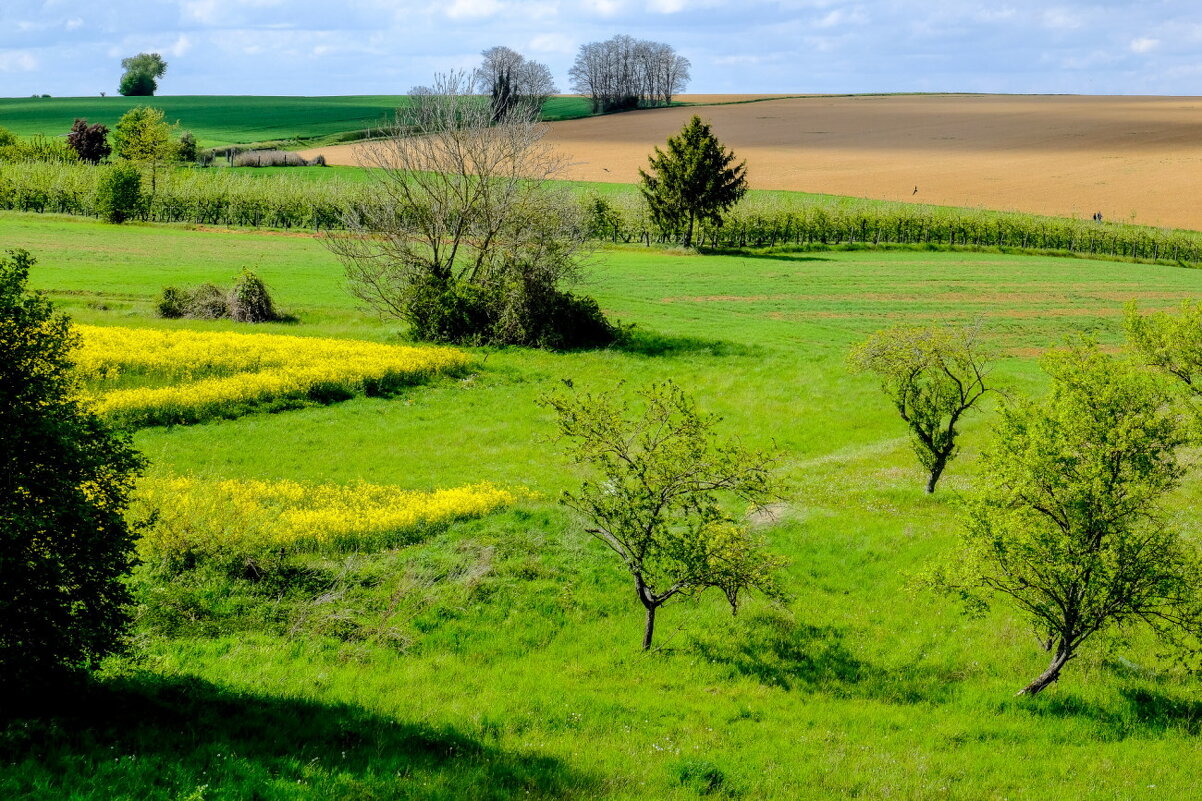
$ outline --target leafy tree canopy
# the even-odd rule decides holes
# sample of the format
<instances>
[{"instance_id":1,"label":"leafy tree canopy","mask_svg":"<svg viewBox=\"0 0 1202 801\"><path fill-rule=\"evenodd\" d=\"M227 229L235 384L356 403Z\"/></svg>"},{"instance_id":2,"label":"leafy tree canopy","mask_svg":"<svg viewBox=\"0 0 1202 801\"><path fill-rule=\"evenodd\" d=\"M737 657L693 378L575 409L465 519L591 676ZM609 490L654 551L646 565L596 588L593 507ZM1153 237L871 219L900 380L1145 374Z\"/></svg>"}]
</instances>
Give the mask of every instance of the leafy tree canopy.
<instances>
[{"instance_id":1,"label":"leafy tree canopy","mask_svg":"<svg viewBox=\"0 0 1202 801\"><path fill-rule=\"evenodd\" d=\"M124 515L134 479L144 464L125 437L114 434L81 398L72 371L71 352L77 343L67 316L56 314L47 299L27 289L28 272L35 260L19 249L0 259L0 681L21 685L34 684L76 669L87 668L118 648L128 620L125 606L129 599L122 578L131 568L133 539Z\"/></svg>"},{"instance_id":2,"label":"leafy tree canopy","mask_svg":"<svg viewBox=\"0 0 1202 801\"><path fill-rule=\"evenodd\" d=\"M964 598L971 609L981 610L1000 597L1029 621L1041 645L1052 654L1051 663L1019 693L1036 694L1055 681L1083 644L1105 631L1143 623L1172 643L1202 635L1202 571L1196 546L1173 531L1159 504L1183 476L1176 452L1186 439L1182 416L1160 378L1103 353L1091 343L1045 356L1045 368L1052 378L1051 392L1042 401L1014 400L1003 407L992 447L983 458L984 487L970 502L963 550L935 573L935 585Z\"/></svg>"},{"instance_id":3,"label":"leafy tree canopy","mask_svg":"<svg viewBox=\"0 0 1202 801\"><path fill-rule=\"evenodd\" d=\"M153 96L157 88L157 79L163 76L167 68L167 64L158 53L140 53L135 56L122 59L121 66L125 70L119 82L119 93L125 96Z\"/></svg>"}]
</instances>

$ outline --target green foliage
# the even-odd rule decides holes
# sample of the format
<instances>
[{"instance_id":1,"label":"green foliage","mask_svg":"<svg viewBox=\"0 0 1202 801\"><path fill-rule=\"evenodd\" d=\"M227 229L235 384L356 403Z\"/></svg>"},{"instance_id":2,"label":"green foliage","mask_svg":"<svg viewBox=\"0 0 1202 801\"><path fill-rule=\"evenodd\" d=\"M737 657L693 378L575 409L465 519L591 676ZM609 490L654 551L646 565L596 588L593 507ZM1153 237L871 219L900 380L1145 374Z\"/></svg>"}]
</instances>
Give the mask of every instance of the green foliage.
<instances>
[{"instance_id":1,"label":"green foliage","mask_svg":"<svg viewBox=\"0 0 1202 801\"><path fill-rule=\"evenodd\" d=\"M1125 308L1125 329L1128 340L1147 364L1177 379L1195 398L1202 397L1202 304L1190 299L1182 300L1178 314L1173 315L1161 312L1141 316L1135 301L1130 302Z\"/></svg>"},{"instance_id":2,"label":"green foliage","mask_svg":"<svg viewBox=\"0 0 1202 801\"><path fill-rule=\"evenodd\" d=\"M721 226L723 214L740 200L747 190L745 162L734 165L734 157L714 136L709 125L694 115L677 136L668 137L666 154L657 147L649 160L651 173L640 169L642 183L641 190L655 224L664 232L682 235L682 244L687 247L692 246L695 224L699 221Z\"/></svg>"},{"instance_id":3,"label":"green foliage","mask_svg":"<svg viewBox=\"0 0 1202 801\"><path fill-rule=\"evenodd\" d=\"M238 322L258 323L275 321L279 318L268 290L262 279L245 267L236 278L229 297L229 310L230 318Z\"/></svg>"},{"instance_id":4,"label":"green foliage","mask_svg":"<svg viewBox=\"0 0 1202 801\"><path fill-rule=\"evenodd\" d=\"M206 320L229 319L238 322L258 323L279 321L283 318L277 311L267 286L259 276L247 268L243 268L235 279L232 289L227 290L215 284L206 282L190 289L183 289L172 286L164 287L155 303L155 309L158 316L167 319L185 318Z\"/></svg>"},{"instance_id":5,"label":"green foliage","mask_svg":"<svg viewBox=\"0 0 1202 801\"><path fill-rule=\"evenodd\" d=\"M155 304L156 315L165 319L177 319L185 317L190 293L176 287L169 286L163 288L159 297Z\"/></svg>"},{"instance_id":6,"label":"green foliage","mask_svg":"<svg viewBox=\"0 0 1202 801\"><path fill-rule=\"evenodd\" d=\"M651 648L656 610L677 595L696 594L714 586L724 593L734 614L742 591L755 588L773 597L781 595L774 573L783 562L768 551L764 538L750 530L746 521L729 510L722 500L729 495L761 509L779 493L770 457L717 439L717 418L699 413L693 401L675 383L665 382L640 392L645 407L640 415L605 396L560 394L545 397L542 403L556 412L560 434L573 440L571 452L576 462L588 465L598 477L586 480L578 491L564 493L563 502L586 518L587 531L611 549L632 575L638 597L647 612L643 649Z\"/></svg>"},{"instance_id":7,"label":"green foliage","mask_svg":"<svg viewBox=\"0 0 1202 801\"><path fill-rule=\"evenodd\" d=\"M166 72L167 64L158 53L140 53L135 56L123 59L120 66L125 70L119 82L119 91L122 96L153 96L157 88L157 80Z\"/></svg>"},{"instance_id":8,"label":"green foliage","mask_svg":"<svg viewBox=\"0 0 1202 801\"><path fill-rule=\"evenodd\" d=\"M13 132L6 128L0 126L0 149L8 147L17 143L17 137Z\"/></svg>"},{"instance_id":9,"label":"green foliage","mask_svg":"<svg viewBox=\"0 0 1202 801\"><path fill-rule=\"evenodd\" d=\"M207 425L145 429L134 440L164 470L227 477L353 481L359 475L423 490L486 479L539 493L518 510L476 524L457 524L427 542L321 565L295 564L265 578L138 581L137 672L100 684L110 706L79 700L62 717L23 719L0 731L0 797L180 800L206 784L205 799L448 798L694 798L711 764L727 776L722 789L743 798L1035 798L1050 782L1075 799L1190 798L1197 786L1196 751L1202 720L1196 677L1162 659L1151 633L1134 627L1113 649L1086 648L1052 690L1030 699L1005 698L1048 663L1008 606L966 621L932 595L907 593L907 577L956 545L961 517L953 492L917 492L909 444L874 382L847 374L846 351L886 323L992 320L982 335L1001 353L993 374L1015 388L1038 394L1047 382L1030 353L1081 329L1094 332L1108 349L1122 344L1121 315L1103 297L1138 297L1150 308L1196 295L1198 273L1171 267L1006 254L893 251L679 257L658 248L609 247L594 257L596 298L613 314L637 323L650 340L599 351L556 354L518 348L494 349L474 374L388 401L368 399ZM780 582L797 598L789 607L745 602L734 619L715 592L671 604L648 660L631 648L644 609L629 598L631 578L553 502L562 490L578 488L578 472L547 453L552 418L532 401L571 378L579 388L649 380L675 380L723 417L722 431L755 447L775 438L796 491L770 535L774 550L792 559ZM31 278L80 320L152 325L149 305L165 283L225 282L249 263L302 319L305 333L395 342L398 325L364 316L342 289L337 262L310 238L171 226L111 226L60 216L3 214L0 235L45 253ZM972 443L994 415L992 402L965 422L957 488L977 484L983 474ZM1164 510L1185 532L1202 526L1202 485L1187 477ZM460 733L453 753L404 738L420 717L422 730ZM181 321L171 328L230 329L235 323ZM538 781L550 764L568 773L564 785ZM465 740L483 745L479 760L465 757Z\"/></svg>"},{"instance_id":10,"label":"green foliage","mask_svg":"<svg viewBox=\"0 0 1202 801\"><path fill-rule=\"evenodd\" d=\"M39 134L24 140L10 138L8 144L4 144L6 137L0 137L0 162L16 163L25 162L59 165L68 165L79 161L79 156L67 141Z\"/></svg>"},{"instance_id":11,"label":"green foliage","mask_svg":"<svg viewBox=\"0 0 1202 801\"><path fill-rule=\"evenodd\" d=\"M119 649L129 620L124 606L129 596L122 580L131 568L133 537L124 514L134 478L144 463L127 441L111 432L80 397L71 369L71 350L77 345L67 317L56 313L45 297L27 290L28 273L35 261L26 251L16 250L0 260L0 587L0 677L10 688L51 680L63 672L93 667L99 659Z\"/></svg>"},{"instance_id":12,"label":"green foliage","mask_svg":"<svg viewBox=\"0 0 1202 801\"><path fill-rule=\"evenodd\" d=\"M963 549L937 578L939 586L961 595L972 607L981 608L998 595L1017 608L1053 659L1047 670L1021 692L1034 695L1058 679L1062 669L1085 642L1107 631L1143 623L1168 640L1202 634L1202 564L1196 544L1173 532L1163 512L1163 497L1177 486L1183 473L1176 451L1186 442L1181 417L1163 386L1152 376L1103 353L1093 343L1046 355L1043 365L1053 381L1049 395L1041 401L1018 400L1005 404L996 427L994 447L984 457L985 486L970 503Z\"/></svg>"},{"instance_id":13,"label":"green foliage","mask_svg":"<svg viewBox=\"0 0 1202 801\"><path fill-rule=\"evenodd\" d=\"M880 379L882 388L910 429L913 448L922 466L928 473L927 493L933 492L946 466L956 455L957 423L990 390L986 385L988 353L983 349L976 326L957 329L908 326L878 331L851 351L849 361L854 370L876 374Z\"/></svg>"},{"instance_id":14,"label":"green foliage","mask_svg":"<svg viewBox=\"0 0 1202 801\"><path fill-rule=\"evenodd\" d=\"M177 157L181 162L189 164L198 161L198 144L195 136L189 129L181 132L178 142Z\"/></svg>"},{"instance_id":15,"label":"green foliage","mask_svg":"<svg viewBox=\"0 0 1202 801\"><path fill-rule=\"evenodd\" d=\"M103 168L97 181L95 206L97 215L109 223L120 224L137 215L142 209L144 202L141 186L142 180L139 170L133 165L126 163L116 163Z\"/></svg>"},{"instance_id":16,"label":"green foliage","mask_svg":"<svg viewBox=\"0 0 1202 801\"><path fill-rule=\"evenodd\" d=\"M165 122L163 109L146 106L137 106L125 113L118 122L112 133L112 152L115 157L150 167L156 167L175 158L176 146L172 139L172 126Z\"/></svg>"}]
</instances>

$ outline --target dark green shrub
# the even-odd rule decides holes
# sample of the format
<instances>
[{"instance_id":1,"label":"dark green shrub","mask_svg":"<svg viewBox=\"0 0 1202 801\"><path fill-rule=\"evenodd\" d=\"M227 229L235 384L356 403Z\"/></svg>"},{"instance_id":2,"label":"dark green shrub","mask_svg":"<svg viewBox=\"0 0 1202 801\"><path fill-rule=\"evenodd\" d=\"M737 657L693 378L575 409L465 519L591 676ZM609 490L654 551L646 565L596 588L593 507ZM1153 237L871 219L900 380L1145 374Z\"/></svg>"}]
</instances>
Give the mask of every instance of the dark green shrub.
<instances>
[{"instance_id":1,"label":"dark green shrub","mask_svg":"<svg viewBox=\"0 0 1202 801\"><path fill-rule=\"evenodd\" d=\"M177 146L177 154L179 161L187 163L192 163L198 161L198 148L197 141L194 135L191 131L185 131L180 134Z\"/></svg>"},{"instance_id":2,"label":"dark green shrub","mask_svg":"<svg viewBox=\"0 0 1202 801\"><path fill-rule=\"evenodd\" d=\"M249 269L243 269L236 280L229 300L230 316L234 321L255 323L275 321L279 319L267 288L263 281Z\"/></svg>"},{"instance_id":3,"label":"dark green shrub","mask_svg":"<svg viewBox=\"0 0 1202 801\"><path fill-rule=\"evenodd\" d=\"M140 210L143 202L141 188L141 175L136 167L128 163L118 163L104 168L97 182L96 195L96 211L107 222L119 224L136 215Z\"/></svg>"},{"instance_id":4,"label":"dark green shrub","mask_svg":"<svg viewBox=\"0 0 1202 801\"><path fill-rule=\"evenodd\" d=\"M495 319L492 311L495 307L488 292L478 287L462 282L452 282L449 286L427 283L416 288L413 300L408 309L408 319L413 337L422 341L461 344L484 344L492 341Z\"/></svg>"},{"instance_id":5,"label":"dark green shrub","mask_svg":"<svg viewBox=\"0 0 1202 801\"><path fill-rule=\"evenodd\" d=\"M156 312L159 317L170 319L176 319L185 317L188 311L189 293L176 287L164 287L156 304Z\"/></svg>"},{"instance_id":6,"label":"dark green shrub","mask_svg":"<svg viewBox=\"0 0 1202 801\"><path fill-rule=\"evenodd\" d=\"M0 260L0 586L0 679L6 699L12 697L13 688L49 682L65 674L93 667L101 657L119 650L129 620L126 608L130 597L123 579L133 564L133 535L124 515L134 480L144 463L125 437L114 434L81 398L72 367L72 351L78 342L68 317L56 313L45 297L27 290L28 271L35 262L26 251L12 251Z\"/></svg>"}]
</instances>

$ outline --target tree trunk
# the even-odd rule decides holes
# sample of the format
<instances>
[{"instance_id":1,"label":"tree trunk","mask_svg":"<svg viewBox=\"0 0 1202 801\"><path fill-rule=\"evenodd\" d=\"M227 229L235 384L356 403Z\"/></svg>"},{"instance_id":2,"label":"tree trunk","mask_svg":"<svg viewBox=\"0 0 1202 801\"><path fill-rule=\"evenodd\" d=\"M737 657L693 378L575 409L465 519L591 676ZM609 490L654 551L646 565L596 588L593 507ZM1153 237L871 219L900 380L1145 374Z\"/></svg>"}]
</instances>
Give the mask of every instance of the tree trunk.
<instances>
[{"instance_id":1,"label":"tree trunk","mask_svg":"<svg viewBox=\"0 0 1202 801\"><path fill-rule=\"evenodd\" d=\"M684 243L684 247L689 247L692 243L694 224L694 214L690 212Z\"/></svg>"},{"instance_id":2,"label":"tree trunk","mask_svg":"<svg viewBox=\"0 0 1202 801\"><path fill-rule=\"evenodd\" d=\"M939 457L936 461L931 470L929 478L926 487L926 494L932 494L935 490L936 486L947 463L947 457Z\"/></svg>"},{"instance_id":3,"label":"tree trunk","mask_svg":"<svg viewBox=\"0 0 1202 801\"><path fill-rule=\"evenodd\" d=\"M1059 679L1062 668L1073 655L1072 651L1061 645L1058 649L1047 669L1029 684L1015 695L1027 695L1034 696Z\"/></svg>"},{"instance_id":4,"label":"tree trunk","mask_svg":"<svg viewBox=\"0 0 1202 801\"><path fill-rule=\"evenodd\" d=\"M646 617L645 630L642 647L644 651L650 650L653 638L655 621L655 615L657 606L651 605L646 607Z\"/></svg>"}]
</instances>

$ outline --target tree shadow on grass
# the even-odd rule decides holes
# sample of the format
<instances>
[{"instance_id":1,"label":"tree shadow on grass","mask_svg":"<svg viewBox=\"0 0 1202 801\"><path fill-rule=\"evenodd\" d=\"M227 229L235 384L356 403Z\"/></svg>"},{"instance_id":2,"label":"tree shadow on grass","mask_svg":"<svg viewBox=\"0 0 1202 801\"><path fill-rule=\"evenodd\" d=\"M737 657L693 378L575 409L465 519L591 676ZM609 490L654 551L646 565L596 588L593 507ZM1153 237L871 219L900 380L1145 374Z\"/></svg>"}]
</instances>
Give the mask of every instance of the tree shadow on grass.
<instances>
[{"instance_id":1,"label":"tree shadow on grass","mask_svg":"<svg viewBox=\"0 0 1202 801\"><path fill-rule=\"evenodd\" d=\"M1121 739L1136 735L1159 735L1173 730L1192 737L1202 734L1202 701L1180 699L1143 687L1129 687L1120 689L1114 705L1106 706L1073 694L1045 693L1030 699L1007 700L1006 707L1043 717L1069 719L1074 718L1088 720L1097 725L1105 739Z\"/></svg>"},{"instance_id":2,"label":"tree shadow on grass","mask_svg":"<svg viewBox=\"0 0 1202 801\"><path fill-rule=\"evenodd\" d=\"M751 616L735 625L732 632L693 641L693 648L704 658L714 663L726 665L738 674L781 689L820 692L843 698L867 698L888 703L909 704L945 701L955 690L955 683L951 678L914 665L901 670L887 670L872 665L855 656L844 643L844 634L840 629L801 624L784 614L770 612Z\"/></svg>"},{"instance_id":3,"label":"tree shadow on grass","mask_svg":"<svg viewBox=\"0 0 1202 801\"><path fill-rule=\"evenodd\" d=\"M0 721L0 797L34 799L80 798L197 799L371 799L416 798L427 799L588 798L598 794L594 781L550 757L512 754L451 729L399 722L350 705L336 705L231 691L195 678L169 679L145 675L97 684L66 694L26 701L24 710L10 710Z\"/></svg>"},{"instance_id":4,"label":"tree shadow on grass","mask_svg":"<svg viewBox=\"0 0 1202 801\"><path fill-rule=\"evenodd\" d=\"M625 332L611 348L626 353L651 357L665 357L689 355L699 355L719 357L742 356L752 356L762 354L764 349L754 346L741 344L728 341L687 336L676 336L666 335L639 327L633 327Z\"/></svg>"}]
</instances>

